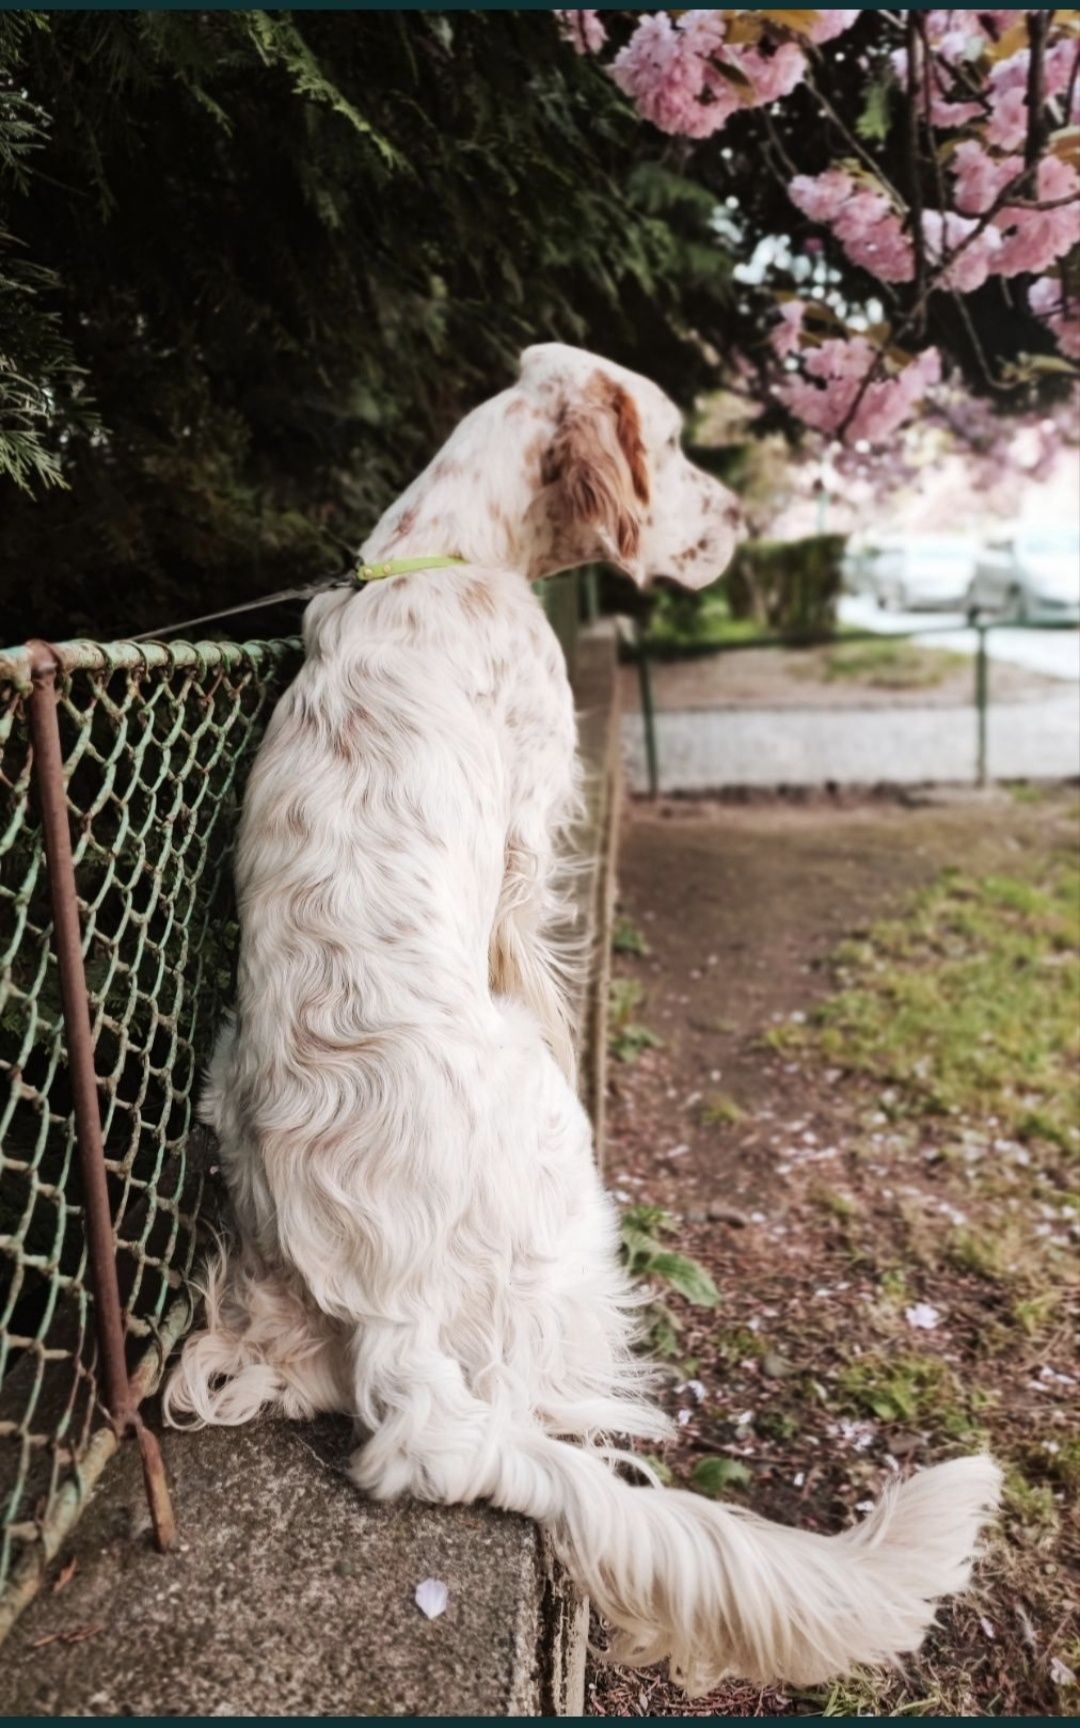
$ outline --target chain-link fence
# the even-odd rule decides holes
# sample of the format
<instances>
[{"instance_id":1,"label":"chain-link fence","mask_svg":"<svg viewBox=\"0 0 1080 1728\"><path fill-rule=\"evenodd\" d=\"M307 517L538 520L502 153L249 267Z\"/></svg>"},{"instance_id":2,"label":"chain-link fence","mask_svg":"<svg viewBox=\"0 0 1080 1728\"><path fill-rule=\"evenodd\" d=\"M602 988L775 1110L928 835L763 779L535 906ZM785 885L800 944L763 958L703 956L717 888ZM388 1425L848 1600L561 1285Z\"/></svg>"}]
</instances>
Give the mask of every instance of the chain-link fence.
<instances>
[{"instance_id":1,"label":"chain-link fence","mask_svg":"<svg viewBox=\"0 0 1080 1728\"><path fill-rule=\"evenodd\" d=\"M187 1280L193 1263L202 1184L187 1147L199 1077L220 1008L231 992L237 944L229 857L244 779L273 703L300 660L295 640L251 643L70 644L56 650L59 730L121 1300L135 1397L153 1386L164 1351L188 1319ZM56 1551L114 1440L105 1419L93 1322L93 1297L77 1168L74 1106L30 733L31 653L17 648L0 660L0 1636Z\"/></svg>"}]
</instances>

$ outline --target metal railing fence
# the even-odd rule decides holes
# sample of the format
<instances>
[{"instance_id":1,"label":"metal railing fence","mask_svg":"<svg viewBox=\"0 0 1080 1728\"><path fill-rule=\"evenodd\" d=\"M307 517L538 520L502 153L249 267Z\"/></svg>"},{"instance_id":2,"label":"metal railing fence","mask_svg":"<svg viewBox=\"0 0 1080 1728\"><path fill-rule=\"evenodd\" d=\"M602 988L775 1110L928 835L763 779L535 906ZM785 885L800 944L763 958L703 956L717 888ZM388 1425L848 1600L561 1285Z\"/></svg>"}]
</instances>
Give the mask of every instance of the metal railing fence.
<instances>
[{"instance_id":1,"label":"metal railing fence","mask_svg":"<svg viewBox=\"0 0 1080 1728\"><path fill-rule=\"evenodd\" d=\"M760 634L723 642L656 642L638 628L623 633L620 639L620 654L637 665L649 796L655 798L659 793L660 769L655 708L650 669L654 660L698 659L764 648L795 650L823 647L843 648L857 642L918 641L936 636L954 636L966 630L975 634L973 708L975 719L975 782L983 788L989 780L987 717L990 703L990 658L987 651L987 637L991 630L1004 628L1056 633L1075 629L1075 624L1031 621L1013 617L979 615L964 624L951 623L882 631L844 627L832 632L812 635L785 635L763 629Z\"/></svg>"},{"instance_id":2,"label":"metal railing fence","mask_svg":"<svg viewBox=\"0 0 1080 1728\"><path fill-rule=\"evenodd\" d=\"M34 1591L124 1428L140 1429L136 1405L154 1386L167 1350L191 1317L188 1292L203 1184L187 1146L200 1073L220 1008L232 992L236 945L230 855L244 779L273 703L299 663L300 645L292 639L244 643L37 644L0 654L0 1638ZM94 1168L98 1167L106 1235L91 1249ZM115 1302L115 1360L109 1364L109 1294ZM82 1051L75 974L84 981ZM74 944L64 959L64 920Z\"/></svg>"}]
</instances>

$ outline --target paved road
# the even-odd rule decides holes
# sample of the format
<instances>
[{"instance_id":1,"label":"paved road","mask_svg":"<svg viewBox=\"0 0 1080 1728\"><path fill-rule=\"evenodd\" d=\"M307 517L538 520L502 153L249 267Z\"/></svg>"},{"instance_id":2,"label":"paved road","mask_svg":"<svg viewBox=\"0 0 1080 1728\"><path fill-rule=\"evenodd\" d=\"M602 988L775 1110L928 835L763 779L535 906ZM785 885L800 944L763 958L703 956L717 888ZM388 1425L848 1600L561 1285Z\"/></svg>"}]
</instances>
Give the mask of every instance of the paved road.
<instances>
[{"instance_id":1,"label":"paved road","mask_svg":"<svg viewBox=\"0 0 1080 1728\"><path fill-rule=\"evenodd\" d=\"M987 646L989 658L1008 662L1045 675L1080 684L1080 630L1017 628L1005 626L988 631ZM961 613L883 612L872 599L861 595L842 598L839 608L841 623L887 635L929 629L936 632L921 638L925 646L947 648L957 652L974 653L977 639Z\"/></svg>"}]
</instances>

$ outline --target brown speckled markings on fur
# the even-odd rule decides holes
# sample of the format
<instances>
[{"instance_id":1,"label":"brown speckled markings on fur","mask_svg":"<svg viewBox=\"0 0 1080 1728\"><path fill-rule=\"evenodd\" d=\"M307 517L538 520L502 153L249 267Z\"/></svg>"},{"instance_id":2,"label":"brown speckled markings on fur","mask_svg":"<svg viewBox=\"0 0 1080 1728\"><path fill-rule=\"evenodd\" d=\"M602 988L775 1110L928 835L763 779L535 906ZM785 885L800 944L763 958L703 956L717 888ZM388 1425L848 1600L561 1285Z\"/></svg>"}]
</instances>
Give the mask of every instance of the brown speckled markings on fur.
<instances>
[{"instance_id":1,"label":"brown speckled markings on fur","mask_svg":"<svg viewBox=\"0 0 1080 1728\"><path fill-rule=\"evenodd\" d=\"M526 351L517 385L467 417L362 548L363 559L456 554L467 562L316 597L305 614L306 663L272 719L248 785L237 853L241 946L236 1020L216 1051L204 1110L219 1136L242 1246L210 1275L206 1328L189 1339L165 1395L171 1419L241 1422L269 1404L288 1414L345 1408L369 1435L350 1467L358 1485L383 1498L406 1492L441 1502L482 1498L543 1520L574 1575L616 1628L615 1657L648 1663L666 1655L687 1686L705 1685L722 1669L800 1680L913 1647L932 1616L934 1596L963 1582L993 1468L962 1460L919 1478L861 1528L830 1541L737 1517L703 1498L630 1487L595 1450L608 1430L654 1442L668 1431L633 1346L632 1295L618 1257L616 1218L594 1167L588 1122L572 1085L567 996L554 929L560 914L559 853L578 806L574 708L561 652L529 582L571 564L611 558L639 582L676 571L689 587L715 579L734 547L730 495L681 456L678 412L648 380L554 343ZM539 463L527 459L537 416L545 429Z\"/></svg>"},{"instance_id":2,"label":"brown speckled markings on fur","mask_svg":"<svg viewBox=\"0 0 1080 1728\"><path fill-rule=\"evenodd\" d=\"M466 614L472 618L493 617L497 610L497 602L489 587L480 580L469 584L462 592L461 601L462 607Z\"/></svg>"}]
</instances>

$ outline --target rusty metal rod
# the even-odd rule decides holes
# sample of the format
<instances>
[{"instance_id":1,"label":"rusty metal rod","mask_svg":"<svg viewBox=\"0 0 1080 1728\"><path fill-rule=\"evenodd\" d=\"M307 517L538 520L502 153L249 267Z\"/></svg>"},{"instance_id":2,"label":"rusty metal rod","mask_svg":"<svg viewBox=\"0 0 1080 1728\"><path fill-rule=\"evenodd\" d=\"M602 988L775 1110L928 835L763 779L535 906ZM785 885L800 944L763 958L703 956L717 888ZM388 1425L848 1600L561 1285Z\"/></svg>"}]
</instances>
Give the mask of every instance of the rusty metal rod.
<instances>
[{"instance_id":1,"label":"rusty metal rod","mask_svg":"<svg viewBox=\"0 0 1080 1728\"><path fill-rule=\"evenodd\" d=\"M59 972L83 1200L84 1219L106 1410L118 1436L131 1431L137 1436L156 1545L164 1552L175 1541L175 1524L160 1450L155 1436L143 1425L127 1372L124 1324L117 1277L116 1246L108 1192L91 1027L57 709L59 656L49 643L38 640L29 643L32 688L28 708L33 754L33 773L39 801L53 915L54 942Z\"/></svg>"}]
</instances>

